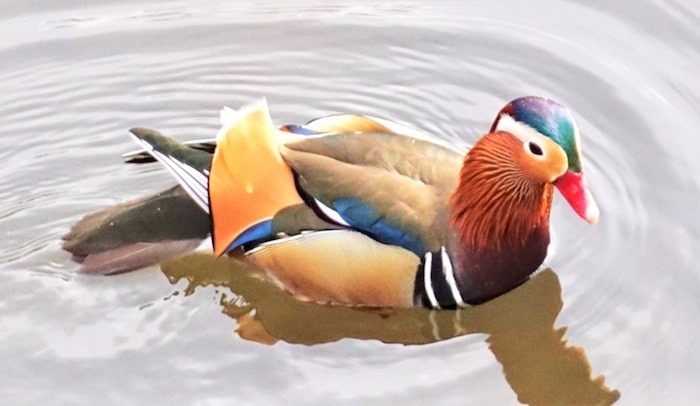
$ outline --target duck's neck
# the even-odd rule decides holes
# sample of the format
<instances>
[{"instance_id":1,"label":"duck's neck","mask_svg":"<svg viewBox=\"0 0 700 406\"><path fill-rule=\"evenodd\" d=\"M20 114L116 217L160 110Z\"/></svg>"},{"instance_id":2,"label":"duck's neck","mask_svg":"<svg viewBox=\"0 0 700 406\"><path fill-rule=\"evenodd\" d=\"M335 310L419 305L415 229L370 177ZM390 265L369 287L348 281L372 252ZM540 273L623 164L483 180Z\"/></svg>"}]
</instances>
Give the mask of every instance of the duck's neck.
<instances>
[{"instance_id":1,"label":"duck's neck","mask_svg":"<svg viewBox=\"0 0 700 406\"><path fill-rule=\"evenodd\" d=\"M455 254L456 275L469 302L476 303L488 300L515 287L526 279L544 260L549 242L549 217L552 200L553 189L551 184L534 181L526 177L518 163L518 155L523 144L510 134L496 133L486 135L471 149L465 158L461 172L458 186L450 200L451 210L450 222L454 237L452 250Z\"/></svg>"}]
</instances>

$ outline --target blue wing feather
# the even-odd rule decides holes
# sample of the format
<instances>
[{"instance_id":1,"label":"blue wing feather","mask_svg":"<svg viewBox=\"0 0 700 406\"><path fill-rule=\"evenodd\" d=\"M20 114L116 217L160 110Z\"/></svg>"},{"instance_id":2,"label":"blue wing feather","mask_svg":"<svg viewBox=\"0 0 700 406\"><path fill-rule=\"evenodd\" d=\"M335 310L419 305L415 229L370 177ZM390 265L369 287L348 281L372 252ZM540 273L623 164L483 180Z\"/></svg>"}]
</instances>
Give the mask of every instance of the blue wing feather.
<instances>
[{"instance_id":1,"label":"blue wing feather","mask_svg":"<svg viewBox=\"0 0 700 406\"><path fill-rule=\"evenodd\" d=\"M353 227L368 234L377 240L383 243L400 246L421 256L425 253L426 249L422 241L416 236L384 220L378 212L370 205L357 198L346 198L344 199L339 199L333 202L333 207L346 222Z\"/></svg>"},{"instance_id":2,"label":"blue wing feather","mask_svg":"<svg viewBox=\"0 0 700 406\"><path fill-rule=\"evenodd\" d=\"M287 131L295 134L308 136L309 135L315 135L319 134L318 132L311 129L307 127L300 125L292 124L288 124L280 127L280 130L285 131Z\"/></svg>"},{"instance_id":3,"label":"blue wing feather","mask_svg":"<svg viewBox=\"0 0 700 406\"><path fill-rule=\"evenodd\" d=\"M272 220L264 220L253 225L247 229L228 246L227 252L237 249L243 245L251 242L267 240L273 237L272 228Z\"/></svg>"}]
</instances>

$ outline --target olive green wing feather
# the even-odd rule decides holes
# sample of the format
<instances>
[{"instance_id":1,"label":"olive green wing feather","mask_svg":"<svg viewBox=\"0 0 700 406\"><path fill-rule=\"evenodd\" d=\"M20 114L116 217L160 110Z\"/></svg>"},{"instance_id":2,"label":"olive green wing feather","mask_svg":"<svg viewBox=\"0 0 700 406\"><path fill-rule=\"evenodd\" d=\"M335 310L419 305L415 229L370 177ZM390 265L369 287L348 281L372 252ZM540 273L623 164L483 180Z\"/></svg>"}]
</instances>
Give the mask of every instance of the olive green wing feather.
<instances>
[{"instance_id":1,"label":"olive green wing feather","mask_svg":"<svg viewBox=\"0 0 700 406\"><path fill-rule=\"evenodd\" d=\"M447 197L456 184L461 160L459 154L449 149L413 138L379 133L337 134L303 139L285 144L282 150L282 156L298 176L298 184L303 191L335 211L353 228L363 231L379 241L404 247L419 255L428 250L438 249L442 238L442 231L433 225L440 221Z\"/></svg>"}]
</instances>

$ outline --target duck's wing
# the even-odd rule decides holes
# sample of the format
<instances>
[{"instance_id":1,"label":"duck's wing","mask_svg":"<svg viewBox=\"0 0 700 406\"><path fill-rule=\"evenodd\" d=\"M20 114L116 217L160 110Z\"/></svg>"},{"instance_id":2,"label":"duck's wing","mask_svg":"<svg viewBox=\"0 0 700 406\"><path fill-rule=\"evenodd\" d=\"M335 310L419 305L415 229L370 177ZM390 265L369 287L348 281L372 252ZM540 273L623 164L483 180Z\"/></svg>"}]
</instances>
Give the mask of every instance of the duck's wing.
<instances>
[{"instance_id":1,"label":"duck's wing","mask_svg":"<svg viewBox=\"0 0 700 406\"><path fill-rule=\"evenodd\" d=\"M319 211L327 214L330 220L339 221L372 237L381 242L402 247L422 256L426 251L439 249L443 231L433 226L445 208L447 196L456 185L462 156L454 151L427 141L384 133L354 133L305 138L285 143L281 150L282 156L295 173L300 190L305 194L307 203L319 205Z\"/></svg>"}]
</instances>

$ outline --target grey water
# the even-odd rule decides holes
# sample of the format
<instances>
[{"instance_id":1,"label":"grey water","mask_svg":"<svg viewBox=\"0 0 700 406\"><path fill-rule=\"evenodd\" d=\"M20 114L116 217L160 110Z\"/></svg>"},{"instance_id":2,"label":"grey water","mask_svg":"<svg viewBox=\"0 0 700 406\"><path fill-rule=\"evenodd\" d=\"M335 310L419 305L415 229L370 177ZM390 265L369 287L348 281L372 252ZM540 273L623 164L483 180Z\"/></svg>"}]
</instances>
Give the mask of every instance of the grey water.
<instances>
[{"instance_id":1,"label":"grey water","mask_svg":"<svg viewBox=\"0 0 700 406\"><path fill-rule=\"evenodd\" d=\"M631 404L696 404L700 402L698 337L700 333L700 274L694 257L700 249L700 140L695 129L700 128L700 4L678 0L622 2L557 0L435 1L222 2L218 1L0 1L0 404L234 404L397 404ZM146 125L185 140L215 136L222 105L234 107L265 96L277 123L300 122L335 112L361 113L404 121L458 147L466 147L486 131L497 110L510 99L529 94L547 96L571 107L581 131L586 175L602 212L599 225L583 223L557 195L552 216L553 243L546 269L514 291L483 306L458 312L384 311L327 307L300 302L250 276L246 264L198 255L131 273L109 277L83 275L60 247L60 236L86 213L172 185L170 175L158 165L124 165L120 155L134 149L126 129Z\"/></svg>"}]
</instances>

